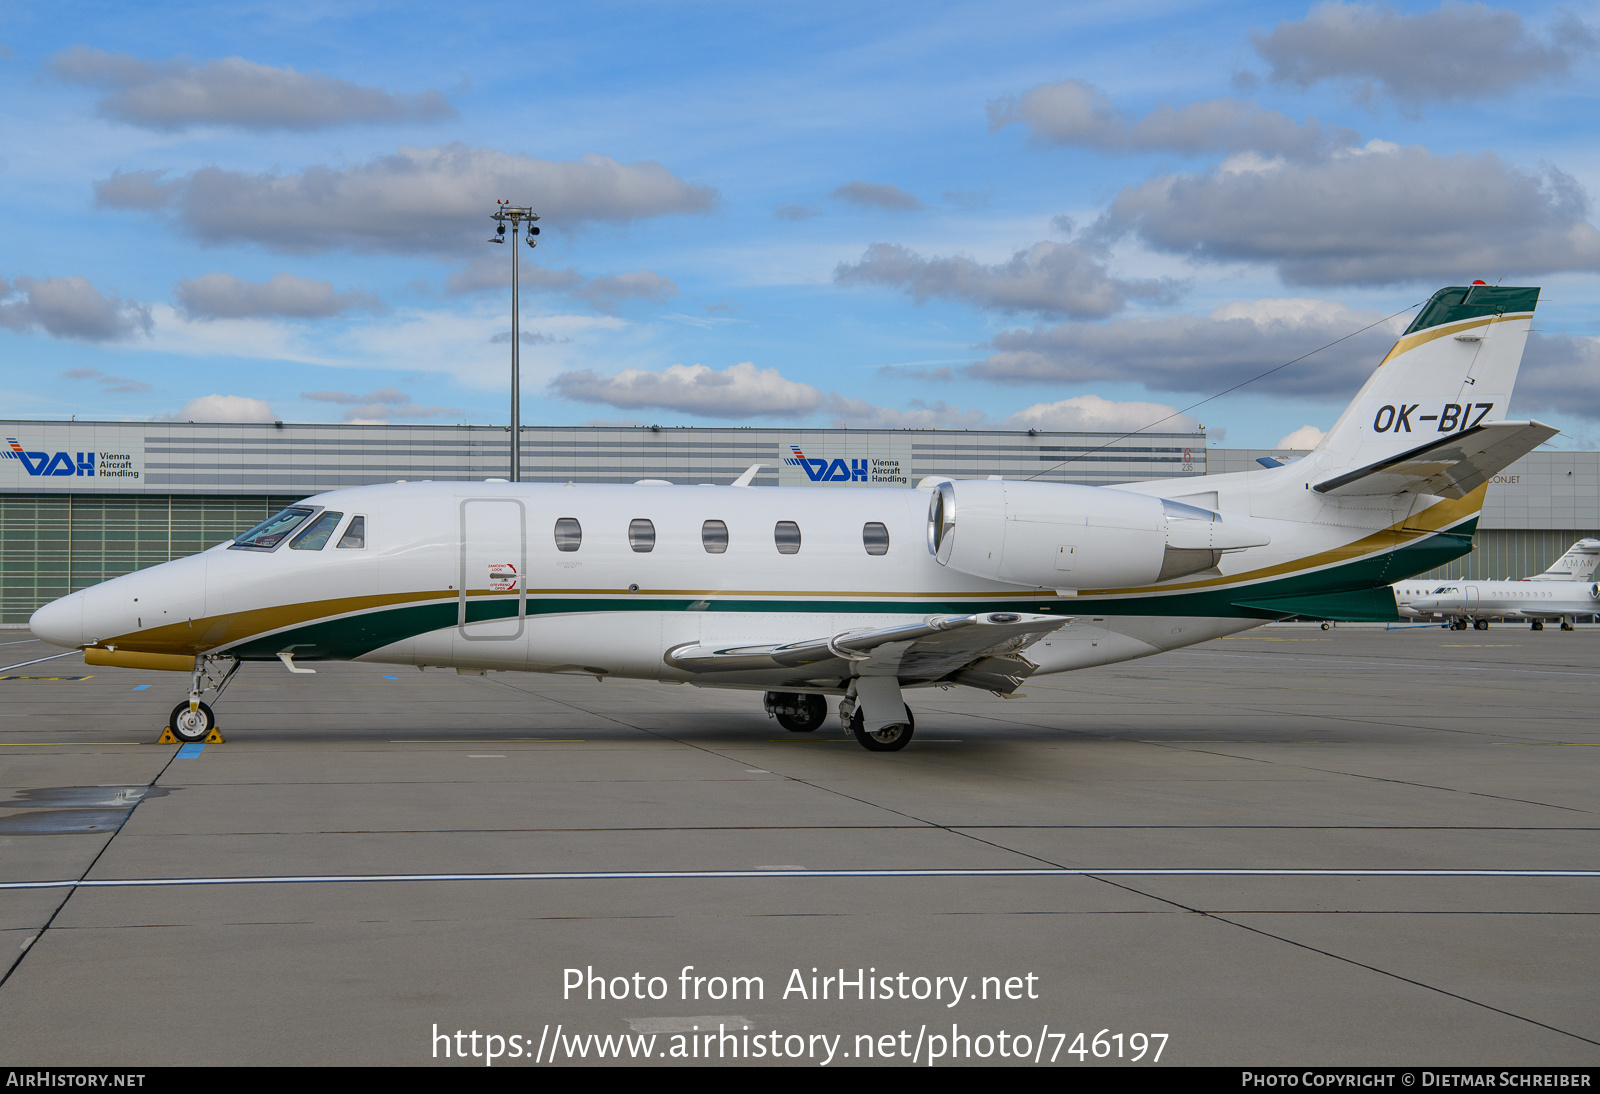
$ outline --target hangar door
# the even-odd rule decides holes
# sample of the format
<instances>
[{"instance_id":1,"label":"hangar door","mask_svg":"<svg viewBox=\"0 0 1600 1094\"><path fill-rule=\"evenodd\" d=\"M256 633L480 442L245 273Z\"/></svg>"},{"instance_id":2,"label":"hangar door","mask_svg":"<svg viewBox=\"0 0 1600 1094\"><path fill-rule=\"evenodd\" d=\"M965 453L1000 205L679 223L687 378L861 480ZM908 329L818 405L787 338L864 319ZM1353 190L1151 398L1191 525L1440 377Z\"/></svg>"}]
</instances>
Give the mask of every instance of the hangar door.
<instances>
[{"instance_id":1,"label":"hangar door","mask_svg":"<svg viewBox=\"0 0 1600 1094\"><path fill-rule=\"evenodd\" d=\"M511 498L465 499L460 504L461 549L458 606L458 630L463 639L486 641L509 640L521 637L526 615L526 579L527 551L524 503Z\"/></svg>"}]
</instances>

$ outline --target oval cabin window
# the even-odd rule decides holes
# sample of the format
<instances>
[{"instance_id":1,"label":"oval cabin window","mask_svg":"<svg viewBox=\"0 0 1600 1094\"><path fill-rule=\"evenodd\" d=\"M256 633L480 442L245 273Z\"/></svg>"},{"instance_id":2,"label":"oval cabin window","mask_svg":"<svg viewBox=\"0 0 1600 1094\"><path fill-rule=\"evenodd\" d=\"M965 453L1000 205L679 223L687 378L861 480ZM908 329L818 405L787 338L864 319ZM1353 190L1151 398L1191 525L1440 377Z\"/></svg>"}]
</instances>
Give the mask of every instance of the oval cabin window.
<instances>
[{"instance_id":1,"label":"oval cabin window","mask_svg":"<svg viewBox=\"0 0 1600 1094\"><path fill-rule=\"evenodd\" d=\"M863 542L866 553L875 556L885 555L889 548L889 533L885 524L878 522L867 522L863 528Z\"/></svg>"},{"instance_id":2,"label":"oval cabin window","mask_svg":"<svg viewBox=\"0 0 1600 1094\"><path fill-rule=\"evenodd\" d=\"M729 542L729 534L727 526L722 520L713 520L704 521L702 528L702 541L705 551L712 554L720 554L726 552Z\"/></svg>"},{"instance_id":3,"label":"oval cabin window","mask_svg":"<svg viewBox=\"0 0 1600 1094\"><path fill-rule=\"evenodd\" d=\"M632 550L638 553L647 553L652 551L655 545L656 534L653 522L648 519L639 518L631 521L628 529L629 543Z\"/></svg>"},{"instance_id":4,"label":"oval cabin window","mask_svg":"<svg viewBox=\"0 0 1600 1094\"><path fill-rule=\"evenodd\" d=\"M801 544L801 532L797 523L792 521L780 521L775 524L774 535L776 548L780 554L789 555L797 554L800 550Z\"/></svg>"},{"instance_id":5,"label":"oval cabin window","mask_svg":"<svg viewBox=\"0 0 1600 1094\"><path fill-rule=\"evenodd\" d=\"M579 550L582 539L581 526L578 519L567 517L557 519L554 529L554 536L557 549L562 552L575 552Z\"/></svg>"}]
</instances>

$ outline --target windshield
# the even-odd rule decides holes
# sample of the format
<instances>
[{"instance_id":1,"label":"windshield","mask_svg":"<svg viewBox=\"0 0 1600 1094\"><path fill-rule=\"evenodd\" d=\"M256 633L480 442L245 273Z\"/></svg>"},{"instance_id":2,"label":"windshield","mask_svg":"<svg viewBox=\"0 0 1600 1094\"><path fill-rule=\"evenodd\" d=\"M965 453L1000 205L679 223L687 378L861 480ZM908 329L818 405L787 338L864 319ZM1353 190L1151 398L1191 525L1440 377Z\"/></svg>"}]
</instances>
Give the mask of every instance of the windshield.
<instances>
[{"instance_id":1,"label":"windshield","mask_svg":"<svg viewBox=\"0 0 1600 1094\"><path fill-rule=\"evenodd\" d=\"M311 515L313 509L301 507L288 507L237 537L231 549L272 550L291 532Z\"/></svg>"},{"instance_id":2,"label":"windshield","mask_svg":"<svg viewBox=\"0 0 1600 1094\"><path fill-rule=\"evenodd\" d=\"M325 511L291 542L290 550L320 550L326 545L344 515L338 512Z\"/></svg>"}]
</instances>

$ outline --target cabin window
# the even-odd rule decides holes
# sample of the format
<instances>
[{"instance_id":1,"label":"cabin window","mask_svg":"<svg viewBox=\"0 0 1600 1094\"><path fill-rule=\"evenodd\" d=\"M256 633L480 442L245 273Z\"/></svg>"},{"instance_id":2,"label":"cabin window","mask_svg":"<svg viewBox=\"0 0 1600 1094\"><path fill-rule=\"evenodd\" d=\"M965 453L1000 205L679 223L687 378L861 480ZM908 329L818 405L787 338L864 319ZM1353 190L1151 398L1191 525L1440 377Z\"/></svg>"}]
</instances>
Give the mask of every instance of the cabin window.
<instances>
[{"instance_id":1,"label":"cabin window","mask_svg":"<svg viewBox=\"0 0 1600 1094\"><path fill-rule=\"evenodd\" d=\"M721 554L726 552L729 544L729 532L727 526L722 520L705 520L702 526L702 543L706 552L712 554Z\"/></svg>"},{"instance_id":2,"label":"cabin window","mask_svg":"<svg viewBox=\"0 0 1600 1094\"><path fill-rule=\"evenodd\" d=\"M775 544L779 554L790 555L796 554L800 551L801 543L801 532L797 523L792 521L780 521L775 524L774 535Z\"/></svg>"},{"instance_id":3,"label":"cabin window","mask_svg":"<svg viewBox=\"0 0 1600 1094\"><path fill-rule=\"evenodd\" d=\"M889 533L885 524L878 522L867 522L863 527L863 542L866 553L875 556L885 555L889 548Z\"/></svg>"},{"instance_id":4,"label":"cabin window","mask_svg":"<svg viewBox=\"0 0 1600 1094\"><path fill-rule=\"evenodd\" d=\"M292 550L320 550L325 547L343 517L343 513L337 512L325 511L289 543Z\"/></svg>"},{"instance_id":5,"label":"cabin window","mask_svg":"<svg viewBox=\"0 0 1600 1094\"><path fill-rule=\"evenodd\" d=\"M564 517L557 520L554 527L554 536L557 549L561 552L578 552L582 539L582 529L578 520L570 517Z\"/></svg>"},{"instance_id":6,"label":"cabin window","mask_svg":"<svg viewBox=\"0 0 1600 1094\"><path fill-rule=\"evenodd\" d=\"M652 520L640 518L631 520L628 531L629 543L632 550L638 553L648 553L652 551L655 545L656 533Z\"/></svg>"},{"instance_id":7,"label":"cabin window","mask_svg":"<svg viewBox=\"0 0 1600 1094\"><path fill-rule=\"evenodd\" d=\"M343 535L337 543L336 549L365 549L365 519L363 515L355 515L351 520Z\"/></svg>"},{"instance_id":8,"label":"cabin window","mask_svg":"<svg viewBox=\"0 0 1600 1094\"><path fill-rule=\"evenodd\" d=\"M236 537L231 549L244 549L270 551L274 549L295 529L313 513L311 508L291 507L283 510Z\"/></svg>"}]
</instances>

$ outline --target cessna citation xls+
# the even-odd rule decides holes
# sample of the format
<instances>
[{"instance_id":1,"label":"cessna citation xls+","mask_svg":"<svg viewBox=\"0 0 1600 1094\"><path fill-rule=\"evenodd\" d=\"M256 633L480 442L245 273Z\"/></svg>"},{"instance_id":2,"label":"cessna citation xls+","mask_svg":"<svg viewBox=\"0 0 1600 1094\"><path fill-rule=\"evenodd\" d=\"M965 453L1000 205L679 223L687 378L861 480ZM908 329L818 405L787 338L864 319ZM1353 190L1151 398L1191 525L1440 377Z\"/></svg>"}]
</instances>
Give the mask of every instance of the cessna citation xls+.
<instances>
[{"instance_id":1,"label":"cessna citation xls+","mask_svg":"<svg viewBox=\"0 0 1600 1094\"><path fill-rule=\"evenodd\" d=\"M83 589L38 610L32 630L49 642L83 648L88 664L190 671L190 697L174 710L171 729L184 740L201 739L214 724L210 705L243 661L280 661L292 673L324 660L614 676L766 692L766 708L793 732L818 729L836 695L842 722L868 750L898 750L913 734L903 688L964 685L1010 695L1029 677L1144 657L1297 615L1397 620L1392 584L1468 552L1489 477L1558 432L1544 424L1504 420L1539 290L1478 285L1436 292L1315 450L1297 462L1248 472L1097 487L1027 481L926 479L916 488L751 488L749 472L731 486L590 485L477 482L400 483L344 489L307 498L224 545Z\"/></svg>"}]
</instances>

